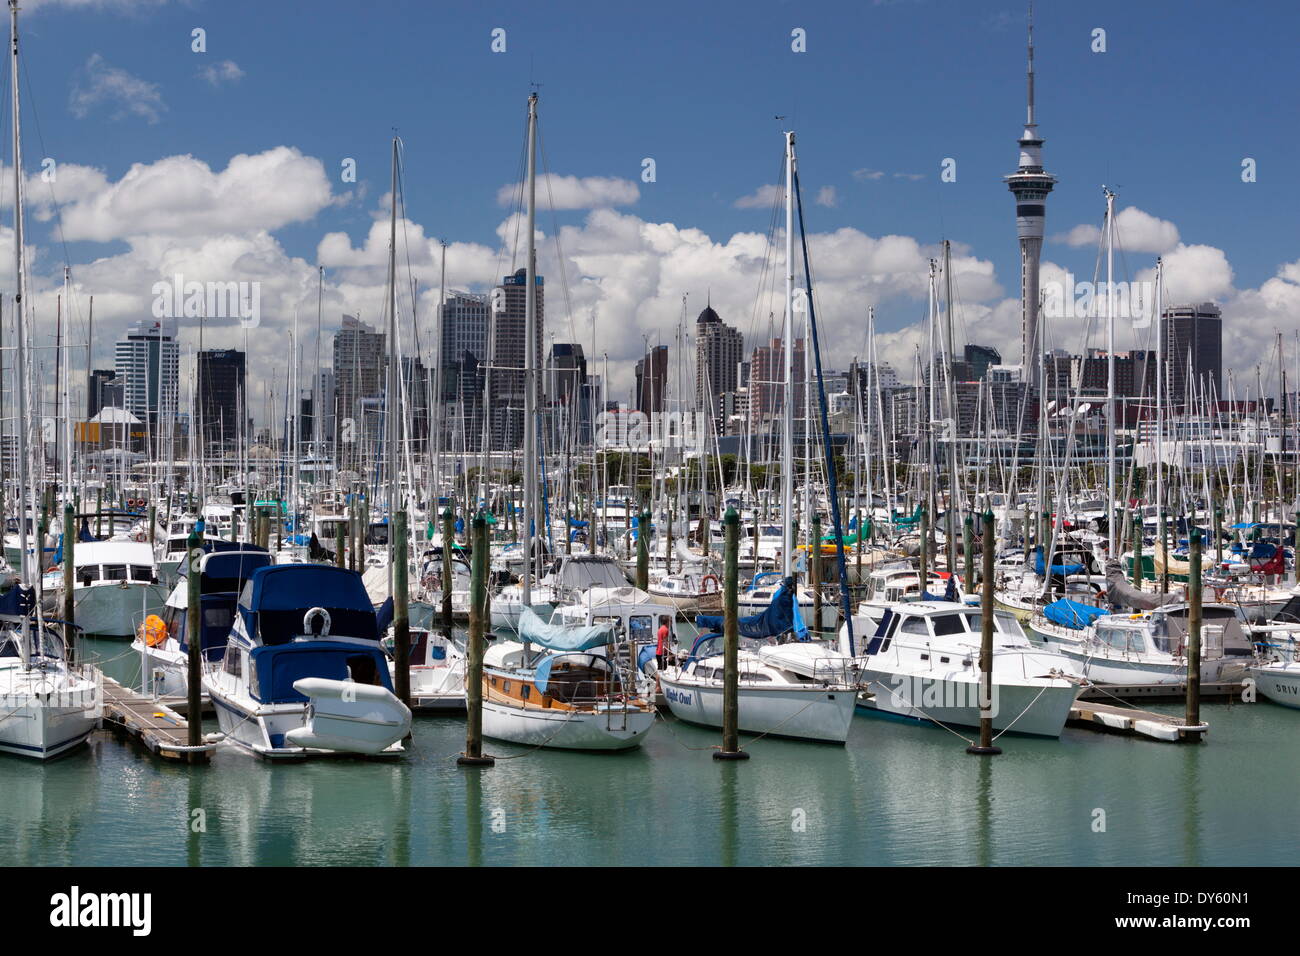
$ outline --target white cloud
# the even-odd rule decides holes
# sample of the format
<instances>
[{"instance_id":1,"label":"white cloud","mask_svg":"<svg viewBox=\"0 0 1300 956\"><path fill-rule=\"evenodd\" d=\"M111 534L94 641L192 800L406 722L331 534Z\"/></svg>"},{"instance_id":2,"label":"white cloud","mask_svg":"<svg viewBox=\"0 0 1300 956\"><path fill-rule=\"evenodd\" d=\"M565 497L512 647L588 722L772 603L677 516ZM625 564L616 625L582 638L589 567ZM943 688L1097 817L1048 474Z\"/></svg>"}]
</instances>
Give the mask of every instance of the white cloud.
<instances>
[{"instance_id":1,"label":"white cloud","mask_svg":"<svg viewBox=\"0 0 1300 956\"><path fill-rule=\"evenodd\" d=\"M1171 222L1157 218L1134 206L1129 206L1117 212L1115 220L1117 247L1129 252L1161 254L1170 251L1179 245L1180 237L1176 226ZM1052 241L1075 247L1097 246L1101 238L1101 227L1081 223L1065 233L1053 235Z\"/></svg>"},{"instance_id":2,"label":"white cloud","mask_svg":"<svg viewBox=\"0 0 1300 956\"><path fill-rule=\"evenodd\" d=\"M258 154L233 156L223 171L214 171L205 163L189 155L168 157L149 164L134 164L120 180L94 193L75 199L64 208L63 221L67 238L101 241L143 235L182 237L273 230L292 222L308 221L334 200L322 162L291 147L280 146Z\"/></svg>"},{"instance_id":3,"label":"white cloud","mask_svg":"<svg viewBox=\"0 0 1300 956\"><path fill-rule=\"evenodd\" d=\"M852 175L855 180L862 181L872 181L882 179L885 175L884 171L874 170L867 168L861 168L853 171Z\"/></svg>"},{"instance_id":4,"label":"white cloud","mask_svg":"<svg viewBox=\"0 0 1300 956\"><path fill-rule=\"evenodd\" d=\"M245 75L243 70L233 61L228 59L212 64L206 65L199 70L197 75L205 80L214 87L218 87L226 83L235 83Z\"/></svg>"},{"instance_id":5,"label":"white cloud","mask_svg":"<svg viewBox=\"0 0 1300 956\"><path fill-rule=\"evenodd\" d=\"M592 177L562 176L548 173L537 177L537 201L540 208L552 207L557 210L589 209L632 204L639 200L639 188L632 181L614 177ZM522 194L522 183L502 185L497 194L497 204L506 207L514 205Z\"/></svg>"},{"instance_id":6,"label":"white cloud","mask_svg":"<svg viewBox=\"0 0 1300 956\"><path fill-rule=\"evenodd\" d=\"M819 205L830 208L836 207L839 202L836 187L832 185L821 187L814 201Z\"/></svg>"},{"instance_id":7,"label":"white cloud","mask_svg":"<svg viewBox=\"0 0 1300 956\"><path fill-rule=\"evenodd\" d=\"M783 199L785 194L783 185L765 185L760 187L753 193L739 198L733 203L734 207L739 209L766 208Z\"/></svg>"},{"instance_id":8,"label":"white cloud","mask_svg":"<svg viewBox=\"0 0 1300 956\"><path fill-rule=\"evenodd\" d=\"M142 117L151 124L156 124L167 109L158 86L135 76L122 69L109 65L99 53L94 53L74 77L69 106L74 116L84 119L100 107L107 107L114 120L130 115Z\"/></svg>"}]
</instances>

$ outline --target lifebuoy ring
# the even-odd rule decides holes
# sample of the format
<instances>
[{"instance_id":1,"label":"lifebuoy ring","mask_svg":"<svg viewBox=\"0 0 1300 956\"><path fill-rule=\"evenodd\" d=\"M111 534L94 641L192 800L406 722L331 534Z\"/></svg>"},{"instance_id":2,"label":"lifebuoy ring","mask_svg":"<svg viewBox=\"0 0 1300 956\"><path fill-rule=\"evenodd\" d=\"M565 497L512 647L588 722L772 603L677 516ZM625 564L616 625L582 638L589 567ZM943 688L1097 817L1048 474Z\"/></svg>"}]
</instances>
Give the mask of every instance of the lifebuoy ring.
<instances>
[{"instance_id":1,"label":"lifebuoy ring","mask_svg":"<svg viewBox=\"0 0 1300 956\"><path fill-rule=\"evenodd\" d=\"M133 541L142 543L147 540L147 531L141 530L135 533L133 537Z\"/></svg>"},{"instance_id":2,"label":"lifebuoy ring","mask_svg":"<svg viewBox=\"0 0 1300 956\"><path fill-rule=\"evenodd\" d=\"M716 593L720 588L719 580L716 574L709 574L702 577L701 584L703 593Z\"/></svg>"}]
</instances>

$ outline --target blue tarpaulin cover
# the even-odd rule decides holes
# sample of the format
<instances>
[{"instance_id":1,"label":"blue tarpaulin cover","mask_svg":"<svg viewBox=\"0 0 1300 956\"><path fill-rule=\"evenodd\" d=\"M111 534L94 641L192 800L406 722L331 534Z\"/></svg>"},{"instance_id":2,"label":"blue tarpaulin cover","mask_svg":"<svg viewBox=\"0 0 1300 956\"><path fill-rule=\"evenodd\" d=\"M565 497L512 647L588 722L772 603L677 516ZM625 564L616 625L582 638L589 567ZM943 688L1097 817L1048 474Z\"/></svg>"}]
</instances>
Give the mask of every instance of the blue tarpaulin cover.
<instances>
[{"instance_id":1,"label":"blue tarpaulin cover","mask_svg":"<svg viewBox=\"0 0 1300 956\"><path fill-rule=\"evenodd\" d=\"M1079 630L1090 625L1098 618L1106 614L1107 610L1079 602L1066 599L1061 599L1047 605L1044 609L1044 614L1050 621L1072 629Z\"/></svg>"},{"instance_id":2,"label":"blue tarpaulin cover","mask_svg":"<svg viewBox=\"0 0 1300 956\"><path fill-rule=\"evenodd\" d=\"M1084 565L1081 563L1072 563L1070 564L1053 564L1051 570L1052 575L1061 575L1078 574L1084 570ZM1041 548L1035 548L1035 570L1037 574L1041 575L1045 573L1045 569L1044 560Z\"/></svg>"},{"instance_id":3,"label":"blue tarpaulin cover","mask_svg":"<svg viewBox=\"0 0 1300 956\"><path fill-rule=\"evenodd\" d=\"M612 631L609 624L574 626L547 624L530 607L523 607L520 612L519 633L524 640L551 650L563 652L575 652L608 645L612 640Z\"/></svg>"},{"instance_id":4,"label":"blue tarpaulin cover","mask_svg":"<svg viewBox=\"0 0 1300 956\"><path fill-rule=\"evenodd\" d=\"M738 636L758 639L776 636L792 630L806 632L802 620L798 615L794 599L795 587L793 577L784 580L767 608L755 614L740 618L738 622ZM724 618L720 615L696 615L695 624L701 632L709 631L722 632Z\"/></svg>"}]
</instances>

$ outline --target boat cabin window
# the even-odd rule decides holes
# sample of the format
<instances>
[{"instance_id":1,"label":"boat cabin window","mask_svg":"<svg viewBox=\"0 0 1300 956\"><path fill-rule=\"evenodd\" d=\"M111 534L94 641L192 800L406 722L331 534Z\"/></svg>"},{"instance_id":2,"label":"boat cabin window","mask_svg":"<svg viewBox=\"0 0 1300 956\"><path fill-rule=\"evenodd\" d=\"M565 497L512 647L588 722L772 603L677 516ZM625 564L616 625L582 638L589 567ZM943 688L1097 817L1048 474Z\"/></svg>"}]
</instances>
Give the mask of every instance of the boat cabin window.
<instances>
[{"instance_id":1,"label":"boat cabin window","mask_svg":"<svg viewBox=\"0 0 1300 956\"><path fill-rule=\"evenodd\" d=\"M656 631L653 621L653 617L648 615L636 615L629 617L628 621L631 638L634 644L641 644L652 643L656 641Z\"/></svg>"},{"instance_id":2,"label":"boat cabin window","mask_svg":"<svg viewBox=\"0 0 1300 956\"><path fill-rule=\"evenodd\" d=\"M98 566L91 565L78 568L76 572L77 583L83 586L88 586L100 579L100 569Z\"/></svg>"},{"instance_id":3,"label":"boat cabin window","mask_svg":"<svg viewBox=\"0 0 1300 956\"><path fill-rule=\"evenodd\" d=\"M759 672L752 672L747 671L739 673L739 680L749 682L770 682L772 678L767 674Z\"/></svg>"},{"instance_id":4,"label":"boat cabin window","mask_svg":"<svg viewBox=\"0 0 1300 956\"><path fill-rule=\"evenodd\" d=\"M903 600L905 593L905 588L895 586L885 588L885 599L886 603L898 603Z\"/></svg>"},{"instance_id":5,"label":"boat cabin window","mask_svg":"<svg viewBox=\"0 0 1300 956\"><path fill-rule=\"evenodd\" d=\"M929 636L929 631L924 617L914 616L908 616L903 622L901 626L901 633L908 634Z\"/></svg>"},{"instance_id":6,"label":"boat cabin window","mask_svg":"<svg viewBox=\"0 0 1300 956\"><path fill-rule=\"evenodd\" d=\"M1141 631L1135 629L1123 628L1104 627L1097 630L1097 638L1099 642L1115 650L1122 652L1143 653L1145 649L1145 642Z\"/></svg>"},{"instance_id":7,"label":"boat cabin window","mask_svg":"<svg viewBox=\"0 0 1300 956\"><path fill-rule=\"evenodd\" d=\"M228 645L224 660L224 672L237 678L241 676L242 672L242 653L239 648L233 645Z\"/></svg>"},{"instance_id":8,"label":"boat cabin window","mask_svg":"<svg viewBox=\"0 0 1300 956\"><path fill-rule=\"evenodd\" d=\"M965 633L966 629L963 623L964 614L957 613L940 615L931 618L936 636L942 636Z\"/></svg>"},{"instance_id":9,"label":"boat cabin window","mask_svg":"<svg viewBox=\"0 0 1300 956\"><path fill-rule=\"evenodd\" d=\"M117 581L126 581L128 578L127 565L102 565L102 580Z\"/></svg>"},{"instance_id":10,"label":"boat cabin window","mask_svg":"<svg viewBox=\"0 0 1300 956\"><path fill-rule=\"evenodd\" d=\"M362 684L377 685L381 683L379 679L374 657L368 655L355 655L347 657L348 676L357 683Z\"/></svg>"},{"instance_id":11,"label":"boat cabin window","mask_svg":"<svg viewBox=\"0 0 1300 956\"><path fill-rule=\"evenodd\" d=\"M1019 622L1012 613L1003 611L995 611L994 613L996 626L998 631L1004 634L1017 637L1024 638L1025 635Z\"/></svg>"},{"instance_id":12,"label":"boat cabin window","mask_svg":"<svg viewBox=\"0 0 1300 956\"><path fill-rule=\"evenodd\" d=\"M135 582L150 583L154 577L153 570L150 566L140 565L130 565L130 579Z\"/></svg>"}]
</instances>

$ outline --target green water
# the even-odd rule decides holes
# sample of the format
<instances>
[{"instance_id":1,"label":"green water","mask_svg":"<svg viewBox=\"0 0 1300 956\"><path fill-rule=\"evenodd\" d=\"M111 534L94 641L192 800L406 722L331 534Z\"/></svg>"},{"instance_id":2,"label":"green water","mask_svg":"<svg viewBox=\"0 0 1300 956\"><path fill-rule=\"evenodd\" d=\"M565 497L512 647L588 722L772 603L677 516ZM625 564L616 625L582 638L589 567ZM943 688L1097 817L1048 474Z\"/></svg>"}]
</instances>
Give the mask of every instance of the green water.
<instances>
[{"instance_id":1,"label":"green water","mask_svg":"<svg viewBox=\"0 0 1300 956\"><path fill-rule=\"evenodd\" d=\"M535 751L489 741L488 751L507 758L489 770L464 770L453 763L464 742L463 717L417 717L411 753L397 762L327 761L272 765L235 751L220 751L206 767L173 766L101 731L87 747L49 764L0 757L0 865L59 865L712 864L930 864L1158 865L1293 864L1300 831L1296 797L1300 776L1300 712L1265 703L1205 706L1211 731L1204 745L1174 745L1068 729L1060 741L1002 737L1005 755L987 760L966 755L963 742L944 730L859 715L845 748L765 739L752 743L750 762L718 764L709 755L718 733L661 720L638 752L604 755ZM111 660L105 671L125 681L138 675L138 663L121 643L101 642L90 649Z\"/></svg>"}]
</instances>

